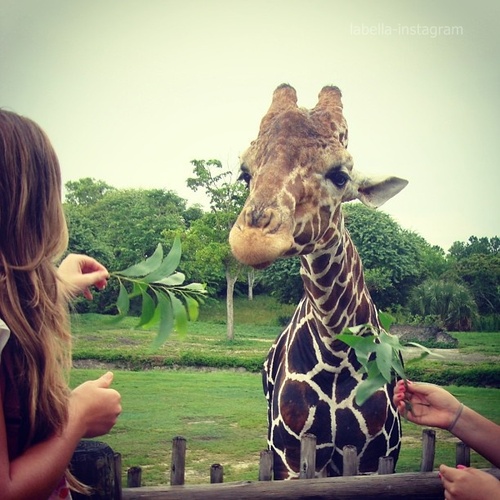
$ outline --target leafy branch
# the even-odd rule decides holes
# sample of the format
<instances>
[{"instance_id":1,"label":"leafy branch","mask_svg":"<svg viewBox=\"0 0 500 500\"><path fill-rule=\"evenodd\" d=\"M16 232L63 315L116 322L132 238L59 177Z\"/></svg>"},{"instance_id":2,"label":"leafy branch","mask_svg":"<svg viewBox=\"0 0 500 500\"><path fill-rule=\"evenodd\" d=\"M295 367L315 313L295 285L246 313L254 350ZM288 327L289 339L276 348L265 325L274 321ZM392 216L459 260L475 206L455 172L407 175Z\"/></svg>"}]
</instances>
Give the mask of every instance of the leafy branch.
<instances>
[{"instance_id":1,"label":"leafy branch","mask_svg":"<svg viewBox=\"0 0 500 500\"><path fill-rule=\"evenodd\" d=\"M407 379L404 371L402 353L405 348L400 342L398 337L388 332L394 320L389 314L381 312L379 318L382 329L378 330L369 324L362 325L346 329L336 337L354 350L358 361L361 365L361 371L368 375L357 388L355 399L356 404L361 405L383 386L398 377L406 381ZM422 359L433 353L425 347L415 342L408 342L409 345L423 349L420 357L411 361Z\"/></svg>"},{"instance_id":2,"label":"leafy branch","mask_svg":"<svg viewBox=\"0 0 500 500\"><path fill-rule=\"evenodd\" d=\"M188 321L197 319L199 311L199 303L203 303L203 296L206 295L205 285L198 283L184 284L185 278L184 274L175 270L179 266L181 255L181 247L180 240L177 236L168 254L164 258L163 245L158 244L154 253L147 259L124 270L110 273L109 275L119 280L119 293L116 304L118 313L113 320L118 321L122 319L129 313L131 298L142 297L142 305L141 314L136 327L146 328L159 323L158 334L152 345L157 347L164 343L170 333L174 329L181 334L187 333ZM125 283L131 284L131 292L126 288Z\"/></svg>"}]
</instances>

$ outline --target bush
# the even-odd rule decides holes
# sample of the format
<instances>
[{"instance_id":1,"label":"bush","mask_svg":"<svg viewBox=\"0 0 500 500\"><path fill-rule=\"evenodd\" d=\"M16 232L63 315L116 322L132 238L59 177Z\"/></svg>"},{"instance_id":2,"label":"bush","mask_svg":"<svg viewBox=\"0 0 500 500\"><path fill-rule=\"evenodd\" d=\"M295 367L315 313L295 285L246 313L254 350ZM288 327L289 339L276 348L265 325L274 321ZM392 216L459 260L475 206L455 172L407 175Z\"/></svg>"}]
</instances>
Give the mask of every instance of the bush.
<instances>
[{"instance_id":1,"label":"bush","mask_svg":"<svg viewBox=\"0 0 500 500\"><path fill-rule=\"evenodd\" d=\"M408 379L440 385L451 385L481 387L500 388L500 366L490 363L481 363L473 366L467 367L461 364L452 365L450 364L444 365L436 363L409 363L405 368L406 375Z\"/></svg>"},{"instance_id":2,"label":"bush","mask_svg":"<svg viewBox=\"0 0 500 500\"><path fill-rule=\"evenodd\" d=\"M473 324L473 328L475 331L488 332L495 332L500 331L500 314L492 314L488 315L482 315L476 318Z\"/></svg>"},{"instance_id":3,"label":"bush","mask_svg":"<svg viewBox=\"0 0 500 500\"><path fill-rule=\"evenodd\" d=\"M410 295L408 303L408 308L412 314L419 315L423 317L432 316L437 316L442 322L445 328L452 331L470 331L474 322L477 317L477 306L471 293L466 286L456 282L443 280L429 279L413 289Z\"/></svg>"}]
</instances>

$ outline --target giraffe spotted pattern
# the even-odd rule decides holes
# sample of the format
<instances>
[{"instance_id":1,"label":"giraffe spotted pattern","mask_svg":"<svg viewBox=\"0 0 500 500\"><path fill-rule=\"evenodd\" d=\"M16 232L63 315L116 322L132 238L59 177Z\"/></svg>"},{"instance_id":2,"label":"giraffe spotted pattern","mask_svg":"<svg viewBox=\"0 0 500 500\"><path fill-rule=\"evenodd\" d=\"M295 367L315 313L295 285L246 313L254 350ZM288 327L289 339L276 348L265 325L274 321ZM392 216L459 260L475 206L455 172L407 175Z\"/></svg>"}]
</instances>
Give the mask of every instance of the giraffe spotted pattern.
<instances>
[{"instance_id":1,"label":"giraffe spotted pattern","mask_svg":"<svg viewBox=\"0 0 500 500\"><path fill-rule=\"evenodd\" d=\"M263 385L268 404L268 443L274 457L274 475L277 480L297 477L300 471L300 438L307 432L317 437L316 472L321 476L342 474L342 448L347 445L356 446L360 472L377 471L379 457L392 456L396 461L399 453L401 433L399 416L392 404L392 385L384 386L360 407L354 401L356 388L364 378L353 351L335 337L347 327L368 324L380 329L376 310L364 281L361 260L344 224L341 206L343 202L358 199L370 206L377 207L405 187L408 182L394 177L371 179L356 171L347 149L347 125L343 116L340 91L335 87L325 87L320 93L317 106L310 111L297 107L296 90L285 84L276 89L270 109L262 121L258 137L242 157L242 176L249 185L249 197L230 234L232 252L243 263L259 268L264 268L278 258L300 256L304 294L289 324L270 349L263 369Z\"/></svg>"}]
</instances>

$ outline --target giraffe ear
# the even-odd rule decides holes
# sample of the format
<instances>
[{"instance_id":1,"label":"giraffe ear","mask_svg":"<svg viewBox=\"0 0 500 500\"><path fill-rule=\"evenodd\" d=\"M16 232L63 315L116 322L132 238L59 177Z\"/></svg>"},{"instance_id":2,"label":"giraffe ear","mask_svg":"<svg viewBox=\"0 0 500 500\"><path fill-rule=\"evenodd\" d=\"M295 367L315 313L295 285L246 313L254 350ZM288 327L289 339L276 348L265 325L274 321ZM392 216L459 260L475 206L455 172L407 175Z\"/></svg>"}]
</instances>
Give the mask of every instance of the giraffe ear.
<instances>
[{"instance_id":1,"label":"giraffe ear","mask_svg":"<svg viewBox=\"0 0 500 500\"><path fill-rule=\"evenodd\" d=\"M283 111L290 108L297 108L297 96L296 92L294 88L287 84L282 84L277 87L273 94L272 102L270 107L267 113L274 113Z\"/></svg>"},{"instance_id":2,"label":"giraffe ear","mask_svg":"<svg viewBox=\"0 0 500 500\"><path fill-rule=\"evenodd\" d=\"M366 205L373 208L378 208L406 187L409 181L396 177L391 176L389 177L381 177L373 178L365 177L359 184L357 198Z\"/></svg>"}]
</instances>

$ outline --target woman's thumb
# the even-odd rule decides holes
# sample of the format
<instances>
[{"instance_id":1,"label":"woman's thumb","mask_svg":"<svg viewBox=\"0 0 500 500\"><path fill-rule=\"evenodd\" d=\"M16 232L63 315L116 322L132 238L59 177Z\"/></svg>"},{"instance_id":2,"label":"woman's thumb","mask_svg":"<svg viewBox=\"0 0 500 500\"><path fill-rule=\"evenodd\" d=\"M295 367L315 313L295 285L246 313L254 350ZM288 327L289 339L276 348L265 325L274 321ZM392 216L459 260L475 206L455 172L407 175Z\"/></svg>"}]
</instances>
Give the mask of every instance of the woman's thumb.
<instances>
[{"instance_id":1,"label":"woman's thumb","mask_svg":"<svg viewBox=\"0 0 500 500\"><path fill-rule=\"evenodd\" d=\"M98 379L97 380L98 386L101 387L106 388L110 386L113 380L113 372L109 371L103 375Z\"/></svg>"}]
</instances>

